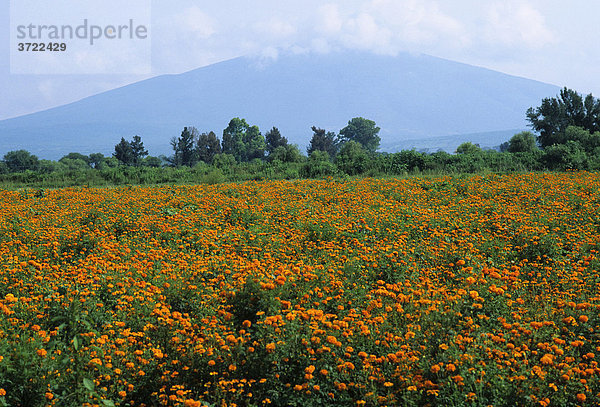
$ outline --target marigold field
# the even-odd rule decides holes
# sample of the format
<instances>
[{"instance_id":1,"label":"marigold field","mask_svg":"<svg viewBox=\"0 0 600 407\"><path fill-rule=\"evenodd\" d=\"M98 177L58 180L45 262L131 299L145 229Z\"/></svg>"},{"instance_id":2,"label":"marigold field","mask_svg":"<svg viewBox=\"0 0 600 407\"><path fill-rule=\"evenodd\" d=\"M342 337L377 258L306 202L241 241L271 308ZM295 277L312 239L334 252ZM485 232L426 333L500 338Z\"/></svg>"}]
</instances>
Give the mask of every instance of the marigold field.
<instances>
[{"instance_id":1,"label":"marigold field","mask_svg":"<svg viewBox=\"0 0 600 407\"><path fill-rule=\"evenodd\" d=\"M432 178L256 182L215 185L0 191L0 406L260 406L387 405L410 406L591 406L600 403L600 341L600 174L569 173L565 174L522 174Z\"/></svg>"}]
</instances>

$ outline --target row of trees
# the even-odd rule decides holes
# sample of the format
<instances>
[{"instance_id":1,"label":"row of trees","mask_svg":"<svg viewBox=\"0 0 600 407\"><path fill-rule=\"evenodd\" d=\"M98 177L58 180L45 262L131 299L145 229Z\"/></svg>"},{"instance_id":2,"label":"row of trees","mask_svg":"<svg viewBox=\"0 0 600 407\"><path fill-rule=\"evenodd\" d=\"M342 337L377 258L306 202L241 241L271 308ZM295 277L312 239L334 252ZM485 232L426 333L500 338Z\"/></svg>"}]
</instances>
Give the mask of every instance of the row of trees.
<instances>
[{"instance_id":1,"label":"row of trees","mask_svg":"<svg viewBox=\"0 0 600 407\"><path fill-rule=\"evenodd\" d=\"M185 127L179 137L171 138L172 156L150 157L140 137L135 135L130 142L122 138L116 146L111 158L98 153L87 156L77 153L71 153L61 158L58 162L41 160L24 150L8 152L0 163L0 173L13 173L27 170L49 172L64 170L103 169L124 165L130 167L193 167L200 162L219 168L257 161L272 163L305 163L304 176L316 176L337 171L352 175L364 173L370 168L386 168L374 162L385 162L391 155L377 152L380 142L379 129L373 120L357 117L349 121L347 125L337 133L313 126L306 158L275 126L263 136L258 127L247 123L245 119L234 117L223 131L221 140L214 132L201 133L194 127ZM540 107L527 109L526 116L537 136L529 131L519 133L498 147L501 152L520 155L526 169L595 169L600 153L600 101L591 95L585 97L572 90L564 88L557 97L543 99ZM438 153L430 155L412 152L406 170L440 168L454 165L452 160ZM484 153L478 146L470 143L464 143L456 149L457 156L470 157L475 160ZM428 162L434 157L446 164L436 167L430 163L426 165L413 165L415 161ZM402 154L403 159L409 156Z\"/></svg>"},{"instance_id":2,"label":"row of trees","mask_svg":"<svg viewBox=\"0 0 600 407\"><path fill-rule=\"evenodd\" d=\"M171 144L174 154L166 160L173 166L192 166L201 161L210 164L221 154L226 154L232 157L237 162L248 162L257 159L277 160L283 162L297 162L301 160L302 156L298 147L289 143L286 137L282 136L278 128L274 127L263 136L256 125L249 125L245 119L233 118L223 132L221 141L213 131L200 134L196 127L185 127L179 137L171 139ZM380 141L378 134L380 128L371 120L360 117L353 119L337 134L312 126L313 135L307 150L308 156L315 151L325 151L332 159L344 143L353 142L360 144L366 151L373 153L378 149Z\"/></svg>"}]
</instances>

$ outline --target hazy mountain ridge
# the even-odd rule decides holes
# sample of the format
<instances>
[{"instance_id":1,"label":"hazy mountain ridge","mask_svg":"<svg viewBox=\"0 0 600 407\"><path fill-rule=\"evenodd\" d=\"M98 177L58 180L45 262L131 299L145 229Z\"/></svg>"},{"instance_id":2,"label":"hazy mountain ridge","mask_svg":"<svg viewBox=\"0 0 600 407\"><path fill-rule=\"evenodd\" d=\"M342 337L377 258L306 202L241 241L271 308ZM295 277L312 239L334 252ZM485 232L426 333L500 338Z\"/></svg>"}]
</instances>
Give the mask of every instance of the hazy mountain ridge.
<instances>
[{"instance_id":1,"label":"hazy mountain ridge","mask_svg":"<svg viewBox=\"0 0 600 407\"><path fill-rule=\"evenodd\" d=\"M559 87L424 55L402 54L396 57L359 53L322 55L285 55L274 61L262 61L252 58L237 58L177 75L163 75L89 97L74 103L0 122L0 154L23 147L43 158L57 158L71 151L111 153L121 137L140 135L152 155L169 154L169 140L180 133L183 126L194 125L201 131L214 130L219 136L232 117L245 117L249 123L258 125L264 133L273 126L278 127L284 136L303 147L307 145L312 133L310 127L314 125L334 131L341 129L351 117L362 116L374 120L381 128L382 146L395 149L409 142L416 148L430 148L433 139L491 132L498 134L526 127L525 112L528 107L538 105L542 98L557 95ZM489 144L479 141L482 146L492 147L500 144L497 137L490 137ZM420 147L416 142L420 139L429 139Z\"/></svg>"}]
</instances>

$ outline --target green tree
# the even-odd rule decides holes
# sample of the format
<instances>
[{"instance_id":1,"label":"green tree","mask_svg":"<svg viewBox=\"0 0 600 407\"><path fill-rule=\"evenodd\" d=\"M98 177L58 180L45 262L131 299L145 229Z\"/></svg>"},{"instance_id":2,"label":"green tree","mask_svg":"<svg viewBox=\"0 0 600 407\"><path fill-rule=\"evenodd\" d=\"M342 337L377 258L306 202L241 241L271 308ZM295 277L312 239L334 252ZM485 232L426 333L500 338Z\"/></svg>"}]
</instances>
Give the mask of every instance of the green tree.
<instances>
[{"instance_id":1,"label":"green tree","mask_svg":"<svg viewBox=\"0 0 600 407\"><path fill-rule=\"evenodd\" d=\"M326 132L326 130L312 126L313 135L310 141L307 152L310 157L314 151L322 151L327 152L330 158L334 157L337 153L339 145L335 132Z\"/></svg>"},{"instance_id":2,"label":"green tree","mask_svg":"<svg viewBox=\"0 0 600 407\"><path fill-rule=\"evenodd\" d=\"M479 145L471 143L472 142L466 142L461 144L457 147L456 152L457 154L468 155L474 155L478 154L482 152L482 150L479 146Z\"/></svg>"},{"instance_id":3,"label":"green tree","mask_svg":"<svg viewBox=\"0 0 600 407\"><path fill-rule=\"evenodd\" d=\"M526 115L531 127L539 133L538 140L539 145L543 148L556 144L563 144L567 141L565 138L565 132L568 126L576 126L581 127L592 133L600 130L600 101L590 94L584 98L577 92L565 87L557 98L547 98L543 99L541 105L535 109L532 107L528 109Z\"/></svg>"},{"instance_id":4,"label":"green tree","mask_svg":"<svg viewBox=\"0 0 600 407\"><path fill-rule=\"evenodd\" d=\"M543 151L542 161L549 170L579 170L586 169L587 165L587 157L586 153L582 147L578 142L570 140L563 144L556 144L548 147Z\"/></svg>"},{"instance_id":5,"label":"green tree","mask_svg":"<svg viewBox=\"0 0 600 407\"><path fill-rule=\"evenodd\" d=\"M221 154L221 145L219 140L214 132L210 131L209 133L202 133L199 138L197 144L197 154L199 160L206 163L211 164L216 154Z\"/></svg>"},{"instance_id":6,"label":"green tree","mask_svg":"<svg viewBox=\"0 0 600 407\"><path fill-rule=\"evenodd\" d=\"M148 152L145 148L142 141L140 136L135 135L130 143L133 155L133 165L137 166L141 165L142 162L145 157L148 156Z\"/></svg>"},{"instance_id":7,"label":"green tree","mask_svg":"<svg viewBox=\"0 0 600 407\"><path fill-rule=\"evenodd\" d=\"M90 157L80 153L75 152L71 152L60 159L59 162L64 159L79 160L86 162L86 164L90 165Z\"/></svg>"},{"instance_id":8,"label":"green tree","mask_svg":"<svg viewBox=\"0 0 600 407\"><path fill-rule=\"evenodd\" d=\"M39 169L39 161L38 157L25 150L18 150L16 151L10 151L4 155L3 160L9 172L23 172L27 170L31 170L35 171Z\"/></svg>"},{"instance_id":9,"label":"green tree","mask_svg":"<svg viewBox=\"0 0 600 407\"><path fill-rule=\"evenodd\" d=\"M508 147L507 151L511 153L524 152L534 152L537 148L535 135L529 131L525 131L516 134L510 139L508 143Z\"/></svg>"},{"instance_id":10,"label":"green tree","mask_svg":"<svg viewBox=\"0 0 600 407\"><path fill-rule=\"evenodd\" d=\"M368 162L368 154L361 144L355 141L350 141L343 144L339 152L336 157L335 162L339 170L349 175L356 175L364 173L366 171Z\"/></svg>"},{"instance_id":11,"label":"green tree","mask_svg":"<svg viewBox=\"0 0 600 407\"><path fill-rule=\"evenodd\" d=\"M197 160L194 137L197 133L196 129L192 127L184 127L184 128L181 134L178 138L173 137L170 143L173 150L174 154L169 160L171 164L177 167L183 166L187 166L191 167L196 164Z\"/></svg>"},{"instance_id":12,"label":"green tree","mask_svg":"<svg viewBox=\"0 0 600 407\"><path fill-rule=\"evenodd\" d=\"M360 117L350 119L347 126L340 131L340 138L342 142L354 141L362 145L365 150L369 152L375 152L379 147L381 139L378 135L380 128L376 127L376 123L374 121Z\"/></svg>"},{"instance_id":13,"label":"green tree","mask_svg":"<svg viewBox=\"0 0 600 407\"><path fill-rule=\"evenodd\" d=\"M236 160L234 156L226 153L216 154L213 161L213 166L221 171L226 174L230 174L233 170L236 165Z\"/></svg>"},{"instance_id":14,"label":"green tree","mask_svg":"<svg viewBox=\"0 0 600 407\"><path fill-rule=\"evenodd\" d=\"M106 165L106 157L101 153L93 153L89 155L89 161L88 161L90 166L95 169L102 169L107 166Z\"/></svg>"},{"instance_id":15,"label":"green tree","mask_svg":"<svg viewBox=\"0 0 600 407\"><path fill-rule=\"evenodd\" d=\"M87 170L90 168L88 162L84 161L85 160L79 158L75 159L63 157L58 162L63 165L65 170L79 172Z\"/></svg>"},{"instance_id":16,"label":"green tree","mask_svg":"<svg viewBox=\"0 0 600 407\"><path fill-rule=\"evenodd\" d=\"M283 137L277 127L273 127L272 129L268 131L265 135L266 145L266 150L270 156L276 148L281 147L285 147L289 144L287 138Z\"/></svg>"},{"instance_id":17,"label":"green tree","mask_svg":"<svg viewBox=\"0 0 600 407\"><path fill-rule=\"evenodd\" d=\"M133 165L134 161L134 155L133 150L130 143L122 137L120 142L115 146L115 150L113 156L121 163L125 165Z\"/></svg>"},{"instance_id":18,"label":"green tree","mask_svg":"<svg viewBox=\"0 0 600 407\"><path fill-rule=\"evenodd\" d=\"M269 161L273 162L278 161L287 163L296 162L300 162L303 158L298 147L295 145L291 145L289 144L285 146L278 146L270 153L269 157Z\"/></svg>"},{"instance_id":19,"label":"green tree","mask_svg":"<svg viewBox=\"0 0 600 407\"><path fill-rule=\"evenodd\" d=\"M222 153L233 155L238 162L245 162L250 161L256 158L264 159L264 154L266 147L265 140L257 126L250 126L245 119L233 118L230 122L227 128L223 130L222 145Z\"/></svg>"}]
</instances>

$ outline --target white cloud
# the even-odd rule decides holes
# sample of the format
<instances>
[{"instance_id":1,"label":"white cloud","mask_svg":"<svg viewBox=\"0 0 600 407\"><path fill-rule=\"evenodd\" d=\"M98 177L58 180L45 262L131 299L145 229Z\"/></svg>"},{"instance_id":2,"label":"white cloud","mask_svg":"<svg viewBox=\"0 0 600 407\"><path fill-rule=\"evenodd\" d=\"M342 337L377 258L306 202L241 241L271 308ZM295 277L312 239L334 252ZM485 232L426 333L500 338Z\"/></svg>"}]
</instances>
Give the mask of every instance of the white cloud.
<instances>
[{"instance_id":1,"label":"white cloud","mask_svg":"<svg viewBox=\"0 0 600 407\"><path fill-rule=\"evenodd\" d=\"M255 28L257 32L268 35L272 38L279 39L285 38L294 35L297 31L296 27L289 22L285 20L281 19L272 18L269 20L263 21L255 25Z\"/></svg>"},{"instance_id":2,"label":"white cloud","mask_svg":"<svg viewBox=\"0 0 600 407\"><path fill-rule=\"evenodd\" d=\"M381 22L394 30L399 40L404 43L423 46L439 43L453 43L461 46L469 42L467 32L459 21L442 11L436 1L396 0L372 0L369 6L373 13L377 15Z\"/></svg>"},{"instance_id":3,"label":"white cloud","mask_svg":"<svg viewBox=\"0 0 600 407\"><path fill-rule=\"evenodd\" d=\"M506 46L525 46L529 48L540 48L553 43L555 40L555 36L546 25L544 16L537 10L529 4L520 2L497 2L489 7L487 14L487 24L485 32L486 40L491 43L495 43Z\"/></svg>"},{"instance_id":4,"label":"white cloud","mask_svg":"<svg viewBox=\"0 0 600 407\"><path fill-rule=\"evenodd\" d=\"M372 0L367 3L353 9L349 8L340 9L336 4L331 3L318 7L316 32L330 43L337 43L346 48L353 48L388 54L395 54L403 50L423 49L429 47L444 47L459 48L470 44L468 33L460 22L441 10L436 1L428 0L419 1L413 0ZM324 48L321 40L320 49Z\"/></svg>"},{"instance_id":5,"label":"white cloud","mask_svg":"<svg viewBox=\"0 0 600 407\"><path fill-rule=\"evenodd\" d=\"M213 36L216 32L214 21L211 17L196 6L193 6L186 9L176 17L177 23L181 29L189 33L193 33L197 38L205 39Z\"/></svg>"},{"instance_id":6,"label":"white cloud","mask_svg":"<svg viewBox=\"0 0 600 407\"><path fill-rule=\"evenodd\" d=\"M317 11L317 24L316 29L320 32L329 35L338 33L342 30L343 22L338 6L330 3L319 7Z\"/></svg>"},{"instance_id":7,"label":"white cloud","mask_svg":"<svg viewBox=\"0 0 600 407\"><path fill-rule=\"evenodd\" d=\"M350 48L356 48L364 50L369 50L380 53L394 53L395 51L392 45L393 39L393 35L392 31L383 25L379 24L372 15L366 13L362 13L354 18L347 19L345 26L345 31L342 37L342 42Z\"/></svg>"}]
</instances>

